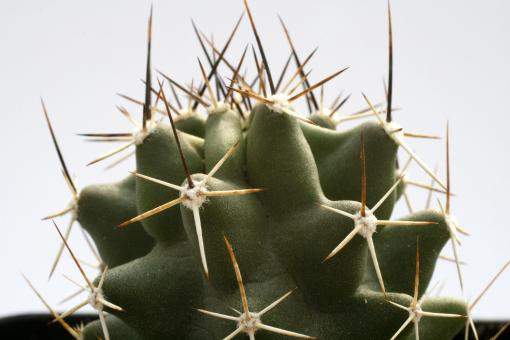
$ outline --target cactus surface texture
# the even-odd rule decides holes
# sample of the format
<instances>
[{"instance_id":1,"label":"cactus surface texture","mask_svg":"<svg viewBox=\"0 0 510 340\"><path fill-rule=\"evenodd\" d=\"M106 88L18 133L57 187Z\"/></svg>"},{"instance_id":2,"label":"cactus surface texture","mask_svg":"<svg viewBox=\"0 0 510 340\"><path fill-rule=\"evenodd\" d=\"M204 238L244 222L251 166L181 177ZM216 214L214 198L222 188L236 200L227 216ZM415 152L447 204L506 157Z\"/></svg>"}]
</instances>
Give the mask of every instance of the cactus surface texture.
<instances>
[{"instance_id":1,"label":"cactus surface texture","mask_svg":"<svg viewBox=\"0 0 510 340\"><path fill-rule=\"evenodd\" d=\"M350 118L368 118L352 128L340 128L334 115L347 99L337 101L329 111L317 94L335 76L341 77L342 69L319 83L312 84L307 80L305 69L292 46L289 73L295 63L296 77L285 75L282 83L272 76L248 4L245 0L246 15L256 37L257 81L245 79L244 73L251 51L245 52L239 61L230 64L225 54L235 30L225 46L216 47L197 31L210 64L199 65L203 76L201 85L182 85L160 72L156 84L150 62L152 12L150 17L145 100L140 102L144 120L133 134L87 134L88 139L118 139L135 149L136 171L116 183L87 186L80 191L76 188L59 153L67 180L74 194L74 204L67 210L93 240L100 256L102 271L96 280L87 279L88 302L99 312L100 319L70 333L78 339L281 339L287 338L348 339L450 339L464 327L469 313L467 303L461 299L438 297L429 285L440 252L448 241L457 243L458 231L449 214L449 184L439 180L403 141L404 133L392 120L391 91L392 46L390 29L390 68L387 105L374 107L367 97L367 110ZM396 202L405 195L407 165L416 162L433 177L436 191L443 191L446 202L444 209L416 211L399 219L391 217ZM311 115L296 114L298 99L309 104ZM397 154L402 148L413 157L398 161ZM219 66L229 65L229 75L219 76ZM189 105L178 103L179 95L189 97ZM71 248L66 241L62 248L66 257ZM199 113L199 106L207 107L207 114ZM65 326L65 319L53 314Z\"/></svg>"}]
</instances>

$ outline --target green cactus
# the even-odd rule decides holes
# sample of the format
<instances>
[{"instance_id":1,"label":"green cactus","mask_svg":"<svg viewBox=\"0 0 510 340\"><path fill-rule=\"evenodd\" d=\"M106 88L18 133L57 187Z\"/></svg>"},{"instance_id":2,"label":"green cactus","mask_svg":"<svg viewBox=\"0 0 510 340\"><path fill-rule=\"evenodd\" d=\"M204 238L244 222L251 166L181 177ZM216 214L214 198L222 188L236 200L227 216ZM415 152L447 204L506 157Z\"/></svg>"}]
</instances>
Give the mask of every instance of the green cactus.
<instances>
[{"instance_id":1,"label":"green cactus","mask_svg":"<svg viewBox=\"0 0 510 340\"><path fill-rule=\"evenodd\" d=\"M168 82L181 88L192 98L188 109L170 107L162 81L156 89L151 88L150 33L149 38L146 86L142 127L134 134L122 135L136 150L136 172L118 183L90 186L78 191L70 178L50 127L68 181L73 189L75 218L94 240L103 264L102 275L93 282L86 278L91 295L87 301L99 311L100 319L72 336L88 339L214 339L223 338L278 339L286 337L330 339L414 339L418 329L419 339L451 339L466 323L468 308L463 300L427 296L426 292L441 250L454 234L449 217L449 203L444 212L429 210L414 213L397 220L391 220L392 211L405 186L402 175L408 166L397 169L397 152L402 145L391 121L391 75L386 111L379 112L367 99L370 109L357 115L376 115L379 121L363 123L349 130L337 131L333 116L347 99L328 110L318 106L312 91L345 70L340 71L310 87L301 66L297 70L305 90L295 95L281 94L274 82L246 0L245 4L263 62L258 64L260 93L253 91L239 73L246 51L237 67L230 65L233 72L230 86L225 86L216 73L234 33L221 51L216 50L208 76L200 65L206 84L198 90L185 88L166 75ZM304 96L317 111L307 119L296 115L291 103ZM225 98L220 102L208 82L214 77ZM449 189L411 152L412 158L418 161L449 194ZM209 106L206 120L195 111L199 104ZM158 111L170 117L170 125L157 117ZM88 134L92 137L108 138L120 135ZM163 102L165 109L156 109L157 102ZM59 317L52 312L61 324L66 313ZM301 65L296 53L293 48L293 58ZM61 234L67 248L67 236ZM255 97L257 104L247 103Z\"/></svg>"}]
</instances>

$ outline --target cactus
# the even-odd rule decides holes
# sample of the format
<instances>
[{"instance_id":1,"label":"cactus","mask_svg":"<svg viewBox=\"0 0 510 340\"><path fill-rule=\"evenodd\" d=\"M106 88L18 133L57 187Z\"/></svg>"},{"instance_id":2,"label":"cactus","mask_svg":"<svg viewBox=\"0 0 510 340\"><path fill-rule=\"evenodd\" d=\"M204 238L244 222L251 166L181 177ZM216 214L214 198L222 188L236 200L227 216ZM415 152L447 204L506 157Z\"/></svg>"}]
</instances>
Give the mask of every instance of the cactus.
<instances>
[{"instance_id":1,"label":"cactus","mask_svg":"<svg viewBox=\"0 0 510 340\"><path fill-rule=\"evenodd\" d=\"M132 146L136 149L136 171L117 183L89 186L79 191L69 175L44 106L44 111L68 183L73 194L73 205L61 212L48 217L52 219L68 212L93 239L102 263L101 275L94 281L86 276L67 241L70 229L63 233L57 228L63 242L59 254L67 247L86 280L89 298L77 307L90 303L98 312L100 318L81 329L71 329L63 319L77 308L59 315L48 306L56 321L64 325L76 339L213 339L222 338L279 339L285 337L328 339L450 339L465 325L469 311L466 302L460 299L435 297L426 292L442 247L452 238L461 280L457 247L458 233L463 231L451 219L449 202L450 190L403 141L404 132L392 121L392 48L390 19L390 67L386 109L382 110L367 99L368 109L343 119L377 118L347 130L339 130L333 117L349 97L338 99L329 110L316 100L313 91L346 70L341 70L313 85L308 82L304 68L311 56L301 63L286 31L292 50L285 71L293 58L298 69L287 85L274 81L247 0L245 6L262 62L257 61L259 91L240 75L247 49L236 67L226 60L225 53L241 21L241 17L223 49L219 50L208 40L214 51L211 60L200 34L195 28L211 66L209 74L200 62L204 84L197 89L181 85L165 74L156 88L152 87L150 58L152 10L150 15L145 100L127 99L143 105L143 122L133 134L84 134L93 139L127 141L125 145L91 162L96 163ZM393 221L391 214L398 199L405 195L405 171L413 160L420 165L446 195L446 206L442 211L423 210ZM165 91L168 83L177 101L176 86L190 97L188 108L173 107ZM308 119L297 113L292 104L299 98L304 98L314 111ZM228 87L218 75L218 66L227 62L233 73ZM399 147L410 155L410 160L399 169L396 165ZM221 102L211 85L213 76L223 97ZM196 112L198 105L207 106L207 119ZM303 91L295 93L302 84Z\"/></svg>"}]
</instances>

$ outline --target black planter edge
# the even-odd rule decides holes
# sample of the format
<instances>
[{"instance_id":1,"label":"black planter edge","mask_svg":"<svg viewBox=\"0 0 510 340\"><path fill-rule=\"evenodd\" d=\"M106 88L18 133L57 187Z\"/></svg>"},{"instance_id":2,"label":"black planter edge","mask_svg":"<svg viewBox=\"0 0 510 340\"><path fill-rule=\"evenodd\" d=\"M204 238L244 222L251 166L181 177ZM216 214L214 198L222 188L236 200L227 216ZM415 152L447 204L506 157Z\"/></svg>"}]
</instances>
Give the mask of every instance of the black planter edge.
<instances>
[{"instance_id":1,"label":"black planter edge","mask_svg":"<svg viewBox=\"0 0 510 340\"><path fill-rule=\"evenodd\" d=\"M58 323L49 323L54 319L51 315L43 313L33 313L31 314L21 314L0 318L0 339L25 339L29 340L64 339L73 339ZM489 339L497 333L508 321L502 320L476 320L475 323L478 333L480 339ZM75 326L81 323L85 324L98 318L96 314L81 313L70 316L66 320L71 326ZM508 327L499 339L510 339L510 327ZM464 340L464 329L453 339L456 340ZM472 333L469 339L474 339Z\"/></svg>"}]
</instances>

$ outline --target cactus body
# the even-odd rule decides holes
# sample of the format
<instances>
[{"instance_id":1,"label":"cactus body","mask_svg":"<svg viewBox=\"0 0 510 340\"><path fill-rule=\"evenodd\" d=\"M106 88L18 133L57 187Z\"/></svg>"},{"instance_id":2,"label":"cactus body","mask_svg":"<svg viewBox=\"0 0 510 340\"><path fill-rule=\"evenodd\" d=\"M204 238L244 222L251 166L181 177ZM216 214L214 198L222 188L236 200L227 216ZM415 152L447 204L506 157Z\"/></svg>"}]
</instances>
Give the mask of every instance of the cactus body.
<instances>
[{"instance_id":1,"label":"cactus body","mask_svg":"<svg viewBox=\"0 0 510 340\"><path fill-rule=\"evenodd\" d=\"M130 176L118 183L89 186L81 192L77 201L78 220L95 242L107 271L101 289L107 301L122 307L122 311L102 306L109 314L105 320L111 339L205 339L234 338L281 339L285 333L321 339L390 339L411 314L395 305L410 306L419 300L420 312L454 314L458 317L426 317L408 322L398 339L415 339L415 321L419 321L419 339L450 339L465 325L466 303L456 299L424 296L432 276L439 253L451 236L443 213L433 210L419 211L402 218L407 226L376 224L390 219L394 206L405 188L401 182L379 206L378 202L401 178L396 165L399 146L379 122L366 122L348 130L337 131L332 117L321 113L312 114L308 123L287 113L293 110L284 95L272 95L244 112L239 112L239 104L214 106L205 120L194 111L180 114L176 120L177 136L166 122L155 123L148 113L148 104L144 106L144 118L154 124L136 144L136 177ZM82 333L85 340L104 336L101 323L97 320L87 325ZM127 226L119 227L125 221L164 204L169 208ZM261 189L248 195L205 195L211 192L231 192L247 189ZM262 315L256 314L283 296L282 300ZM241 300L240 272L248 300ZM169 187L137 175L147 176L174 185ZM338 252L334 251L343 240L350 240ZM179 150L191 175L185 172ZM220 160L225 161L217 172L215 167ZM230 158L224 158L237 145ZM413 225L424 221L428 225Z\"/></svg>"},{"instance_id":2,"label":"cactus body","mask_svg":"<svg viewBox=\"0 0 510 340\"><path fill-rule=\"evenodd\" d=\"M208 190L229 190L253 187L266 189L258 194L236 197L210 197L203 205L200 213L210 274L208 278L203 274L192 211L184 206L173 208L116 232L120 235L136 231L138 240L152 236L156 243L151 251L125 263L112 260L103 288L105 296L125 310L106 319L112 334L127 334L134 339L216 339L230 334L236 327L234 323L200 314L196 309L200 308L225 314L232 314L228 307L241 308L237 284L223 240L224 235L232 242L242 273L250 304L254 310L261 309L284 293L298 286L296 291L264 318L265 323L323 339L349 338L354 339L389 338L409 315L388 303L381 291L363 238L357 235L344 250L323 264L323 259L354 228L351 220L323 209L321 203L353 213L359 210L360 175L359 164L360 132L364 132L367 158L368 206L373 205L395 181L395 163L397 147L377 124L366 123L346 132L336 132L321 127L302 124L290 116L274 112L262 103L253 109L250 127L243 134L240 115L233 111L212 114L207 118L204 139L180 132L184 154L199 181L234 143L241 141L235 153L208 184ZM413 295L416 239L420 237L420 296L424 293L432 274L440 251L449 238L442 215L432 211L422 211L406 217L405 220L434 221L437 225L400 228L388 226L378 229L374 240L389 299L407 306ZM173 135L167 125L160 125L136 149L138 172L173 183L181 183L184 177ZM137 177L136 189L123 192L124 203L107 209L112 216L111 229L126 218L124 211L136 206L140 213L177 197L177 192ZM461 319L430 318L420 324L421 339L446 339L454 335L465 322ZM87 205L88 200L118 202L116 186L106 185L100 188L86 190L79 202L80 216L96 215L104 206ZM428 311L464 314L466 306L462 301L444 298L427 298L422 304ZM106 237L97 245L102 254L118 248L117 240ZM396 200L395 194L379 209L381 218L389 218ZM87 340L101 333L97 321L84 328ZM261 330L256 334L259 339L277 339L281 336ZM96 224L92 222L82 224L92 233ZM411 326L402 337L414 337ZM133 185L131 177L124 185Z\"/></svg>"}]
</instances>

